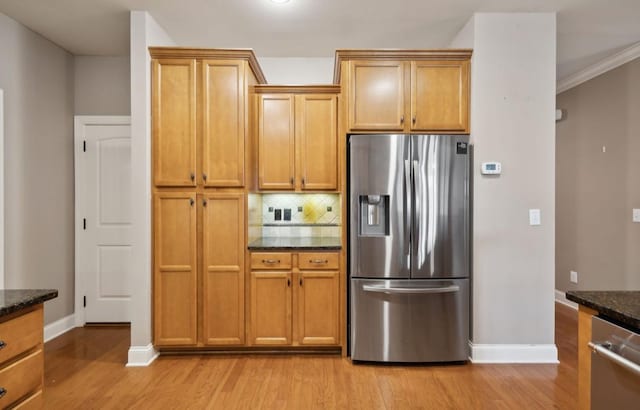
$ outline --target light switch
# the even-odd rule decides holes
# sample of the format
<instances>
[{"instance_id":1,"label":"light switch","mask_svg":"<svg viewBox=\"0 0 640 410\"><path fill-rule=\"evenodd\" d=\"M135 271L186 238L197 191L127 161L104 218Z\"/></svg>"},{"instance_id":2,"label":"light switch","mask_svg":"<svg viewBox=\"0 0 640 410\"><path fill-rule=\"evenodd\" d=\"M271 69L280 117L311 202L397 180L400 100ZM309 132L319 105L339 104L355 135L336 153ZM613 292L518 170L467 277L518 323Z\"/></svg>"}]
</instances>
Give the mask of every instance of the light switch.
<instances>
[{"instance_id":1,"label":"light switch","mask_svg":"<svg viewBox=\"0 0 640 410\"><path fill-rule=\"evenodd\" d=\"M640 222L640 209L634 208L633 211L632 217L632 221L638 223L636 222Z\"/></svg>"},{"instance_id":2,"label":"light switch","mask_svg":"<svg viewBox=\"0 0 640 410\"><path fill-rule=\"evenodd\" d=\"M540 225L541 223L541 213L540 209L529 209L529 224L533 226L536 225Z\"/></svg>"}]
</instances>

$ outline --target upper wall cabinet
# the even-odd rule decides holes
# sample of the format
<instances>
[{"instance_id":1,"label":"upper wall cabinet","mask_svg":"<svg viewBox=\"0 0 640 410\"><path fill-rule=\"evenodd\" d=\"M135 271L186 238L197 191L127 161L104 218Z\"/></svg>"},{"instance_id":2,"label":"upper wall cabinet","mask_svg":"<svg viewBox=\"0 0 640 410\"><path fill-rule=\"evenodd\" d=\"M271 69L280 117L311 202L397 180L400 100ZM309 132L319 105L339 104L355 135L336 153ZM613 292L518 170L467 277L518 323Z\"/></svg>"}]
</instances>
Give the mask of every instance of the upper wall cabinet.
<instances>
[{"instance_id":1,"label":"upper wall cabinet","mask_svg":"<svg viewBox=\"0 0 640 410\"><path fill-rule=\"evenodd\" d=\"M354 132L396 131L401 132L469 133L469 102L470 50L407 51L397 50L338 50L336 62L335 81L343 84L347 97L347 129Z\"/></svg>"},{"instance_id":2,"label":"upper wall cabinet","mask_svg":"<svg viewBox=\"0 0 640 410\"><path fill-rule=\"evenodd\" d=\"M207 50L195 49L151 48L153 71L152 121L153 131L153 166L154 184L158 187L243 187L245 183L245 150L248 122L249 85L266 82L253 53L247 50Z\"/></svg>"},{"instance_id":3,"label":"upper wall cabinet","mask_svg":"<svg viewBox=\"0 0 640 410\"><path fill-rule=\"evenodd\" d=\"M339 88L334 86L283 87L277 86L257 86L255 89L257 101L258 167L258 185L260 190L332 191L337 190L338 170L337 140L338 120L338 98Z\"/></svg>"}]
</instances>

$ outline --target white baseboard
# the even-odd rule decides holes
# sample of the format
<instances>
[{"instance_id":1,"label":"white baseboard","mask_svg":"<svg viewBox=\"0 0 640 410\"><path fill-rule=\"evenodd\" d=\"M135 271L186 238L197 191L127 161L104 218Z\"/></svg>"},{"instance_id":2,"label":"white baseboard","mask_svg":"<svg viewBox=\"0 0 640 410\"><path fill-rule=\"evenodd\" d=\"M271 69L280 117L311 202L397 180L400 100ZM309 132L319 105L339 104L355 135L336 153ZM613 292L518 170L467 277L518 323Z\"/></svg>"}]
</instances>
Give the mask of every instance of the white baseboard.
<instances>
[{"instance_id":1,"label":"white baseboard","mask_svg":"<svg viewBox=\"0 0 640 410\"><path fill-rule=\"evenodd\" d=\"M45 326L44 327L44 343L67 332L71 330L76 327L75 320L75 316L76 315L72 314L56 321Z\"/></svg>"},{"instance_id":2,"label":"white baseboard","mask_svg":"<svg viewBox=\"0 0 640 410\"><path fill-rule=\"evenodd\" d=\"M470 360L475 363L559 363L557 349L555 344L474 344L470 342L471 354Z\"/></svg>"},{"instance_id":3,"label":"white baseboard","mask_svg":"<svg viewBox=\"0 0 640 410\"><path fill-rule=\"evenodd\" d=\"M158 352L154 348L152 344L148 344L147 346L130 346L128 353L128 362L125 367L145 367L150 365L158 356Z\"/></svg>"},{"instance_id":4,"label":"white baseboard","mask_svg":"<svg viewBox=\"0 0 640 410\"><path fill-rule=\"evenodd\" d=\"M576 310L578 309L578 304L575 303L566 299L565 292L564 292L557 289L555 291L555 301L562 304L572 308Z\"/></svg>"}]
</instances>

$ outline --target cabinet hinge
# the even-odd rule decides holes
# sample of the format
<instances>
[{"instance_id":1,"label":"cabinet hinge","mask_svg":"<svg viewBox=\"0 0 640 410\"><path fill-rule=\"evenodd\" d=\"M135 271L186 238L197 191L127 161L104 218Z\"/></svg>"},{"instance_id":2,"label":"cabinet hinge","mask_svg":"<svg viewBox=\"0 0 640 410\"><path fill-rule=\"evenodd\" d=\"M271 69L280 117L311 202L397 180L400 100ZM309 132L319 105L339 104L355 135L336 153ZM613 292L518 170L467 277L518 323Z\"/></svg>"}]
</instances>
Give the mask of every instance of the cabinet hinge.
<instances>
[{"instance_id":1,"label":"cabinet hinge","mask_svg":"<svg viewBox=\"0 0 640 410\"><path fill-rule=\"evenodd\" d=\"M83 218L83 230L86 230L86 218Z\"/></svg>"},{"instance_id":2,"label":"cabinet hinge","mask_svg":"<svg viewBox=\"0 0 640 410\"><path fill-rule=\"evenodd\" d=\"M86 152L86 140L84 140L83 143L83 152Z\"/></svg>"},{"instance_id":3,"label":"cabinet hinge","mask_svg":"<svg viewBox=\"0 0 640 410\"><path fill-rule=\"evenodd\" d=\"M83 307L86 307L86 296L83 296Z\"/></svg>"}]
</instances>

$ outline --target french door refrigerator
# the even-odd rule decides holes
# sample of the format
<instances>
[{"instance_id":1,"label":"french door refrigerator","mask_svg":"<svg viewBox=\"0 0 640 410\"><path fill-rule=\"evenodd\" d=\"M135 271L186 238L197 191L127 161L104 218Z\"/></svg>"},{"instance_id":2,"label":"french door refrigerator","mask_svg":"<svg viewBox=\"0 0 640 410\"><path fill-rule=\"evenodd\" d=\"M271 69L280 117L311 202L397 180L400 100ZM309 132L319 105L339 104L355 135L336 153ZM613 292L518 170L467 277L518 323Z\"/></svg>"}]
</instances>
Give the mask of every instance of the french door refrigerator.
<instances>
[{"instance_id":1,"label":"french door refrigerator","mask_svg":"<svg viewBox=\"0 0 640 410\"><path fill-rule=\"evenodd\" d=\"M349 202L350 349L352 360L388 362L443 362L468 360L470 243L469 238L470 214L470 150L467 135L398 135L351 135L349 141Z\"/></svg>"}]
</instances>

